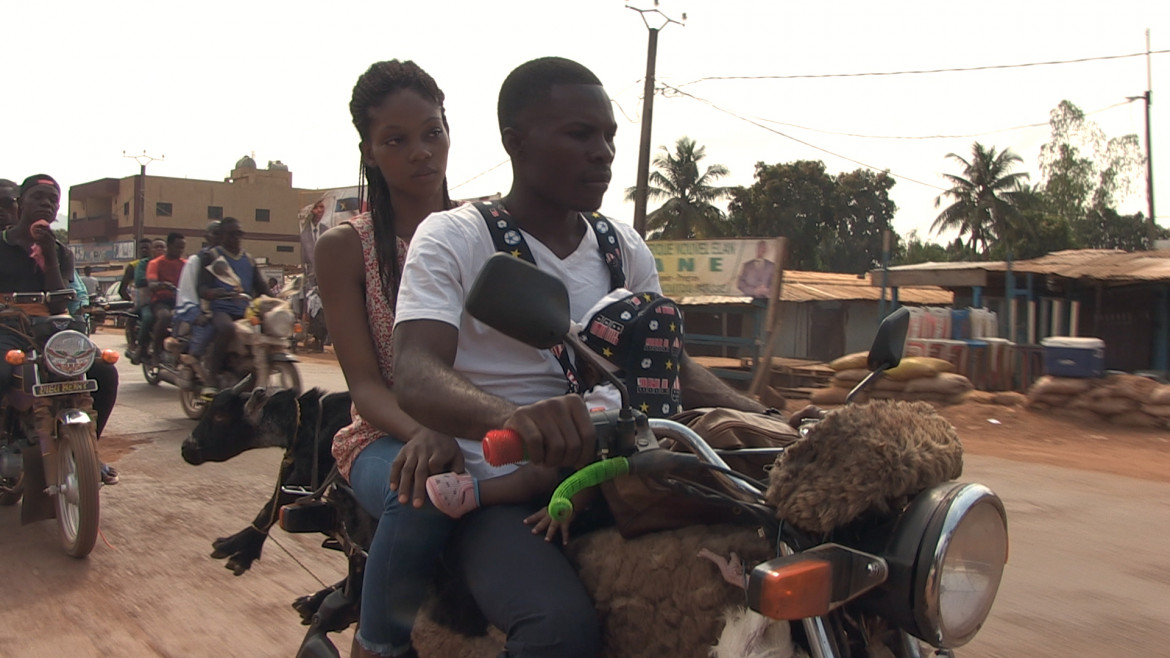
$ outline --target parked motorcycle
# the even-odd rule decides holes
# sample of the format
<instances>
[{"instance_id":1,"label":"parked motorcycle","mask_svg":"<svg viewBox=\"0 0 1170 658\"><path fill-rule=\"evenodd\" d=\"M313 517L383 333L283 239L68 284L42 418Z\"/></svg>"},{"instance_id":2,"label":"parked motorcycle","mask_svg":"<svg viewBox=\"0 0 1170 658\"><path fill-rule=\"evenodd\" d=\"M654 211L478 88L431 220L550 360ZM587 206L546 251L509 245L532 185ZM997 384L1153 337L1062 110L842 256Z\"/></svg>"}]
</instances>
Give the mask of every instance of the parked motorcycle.
<instances>
[{"instance_id":1,"label":"parked motorcycle","mask_svg":"<svg viewBox=\"0 0 1170 658\"><path fill-rule=\"evenodd\" d=\"M574 347L577 356L592 360L623 394L621 411L592 414L598 437L597 460L568 478L555 491L547 509L554 518L565 518L572 510L572 495L628 472L684 482L708 470L722 486L701 489L752 514L779 548L777 557L752 567L746 589L749 607L768 618L799 622L808 653L815 658L871 654L873 621L883 621L899 631L884 640L886 655L921 656L919 640L946 654L973 639L991 610L1007 559L1007 532L1005 508L995 493L981 484L946 482L930 486L887 514L872 514L832 529L827 536L801 531L769 505L771 490L731 470L721 456L690 428L670 420L649 419L630 408L624 386L570 330L568 296L561 281L518 259L505 256L491 259L468 296L467 311L487 325L535 347L546 349L564 342ZM869 355L870 374L851 394L850 399L900 362L908 325L909 313L902 308L883 321ZM484 458L497 465L521 460L525 451L519 436L511 431L496 431L484 439ZM689 447L690 453L660 449L658 438L669 437ZM817 441L817 426L809 425L803 441ZM518 299L512 292L522 288L526 294Z\"/></svg>"},{"instance_id":2,"label":"parked motorcycle","mask_svg":"<svg viewBox=\"0 0 1170 658\"><path fill-rule=\"evenodd\" d=\"M267 296L251 300L244 318L235 322L236 335L230 344L224 370L238 383L251 375L250 385L259 388L301 390L301 380L296 365L297 359L289 351L295 320L287 302ZM188 353L189 336L167 336L162 353L156 353L151 345L146 346L142 366L144 377L152 386L164 381L180 388L180 403L186 416L196 420L202 417L210 398L203 394L203 388L216 386L199 358Z\"/></svg>"},{"instance_id":3,"label":"parked motorcycle","mask_svg":"<svg viewBox=\"0 0 1170 658\"><path fill-rule=\"evenodd\" d=\"M47 293L16 293L0 297L0 331L14 332L28 340L25 348L9 350L4 359L15 368L12 385L0 403L0 505L12 505L23 499L21 514L22 524L56 517L65 551L73 557L84 557L91 552L98 534L99 514L100 464L96 447L96 429L90 393L97 390L97 382L86 378L86 373L98 357L112 364L119 359L116 350L100 350L85 336L85 323L68 315L49 315L48 305L75 298L72 289Z\"/></svg>"}]
</instances>

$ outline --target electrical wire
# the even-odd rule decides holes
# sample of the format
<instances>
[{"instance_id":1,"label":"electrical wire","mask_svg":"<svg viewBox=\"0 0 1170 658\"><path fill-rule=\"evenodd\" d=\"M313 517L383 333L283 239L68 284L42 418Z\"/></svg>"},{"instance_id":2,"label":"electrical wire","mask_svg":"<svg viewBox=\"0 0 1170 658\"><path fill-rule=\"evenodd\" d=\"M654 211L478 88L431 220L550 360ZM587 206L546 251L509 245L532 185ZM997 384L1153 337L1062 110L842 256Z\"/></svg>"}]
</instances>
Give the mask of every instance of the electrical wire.
<instances>
[{"instance_id":1,"label":"electrical wire","mask_svg":"<svg viewBox=\"0 0 1170 658\"><path fill-rule=\"evenodd\" d=\"M829 150L785 133L747 117L743 116L719 106L708 100L694 95L670 85L662 84L666 88L672 90L676 93L707 105L719 111L745 122L811 148L861 166L874 171L885 172L892 177L914 183L940 191L947 192L945 188L918 180L905 175L897 174L886 168L877 167L844 155Z\"/></svg>"},{"instance_id":2,"label":"electrical wire","mask_svg":"<svg viewBox=\"0 0 1170 658\"><path fill-rule=\"evenodd\" d=\"M960 139L977 137L1014 131L1049 126L1050 122L1035 123L988 131L969 134L955 135L930 135L908 136L886 135L870 135L854 133L830 131L758 117L757 120L828 135L873 139L902 140ZM1129 105L1131 101L1123 101L1100 109L1085 113L1085 116L1093 115L1119 107Z\"/></svg>"},{"instance_id":3,"label":"electrical wire","mask_svg":"<svg viewBox=\"0 0 1170 658\"><path fill-rule=\"evenodd\" d=\"M1055 60L1029 63L948 68L877 72L779 75L747 76L712 76L700 78L680 85L685 86L707 81L728 80L783 80L885 76L911 75L1010 69L1070 64L1122 59L1152 55L1170 53L1168 49L1126 54L1088 57L1065 60Z\"/></svg>"},{"instance_id":4,"label":"electrical wire","mask_svg":"<svg viewBox=\"0 0 1170 658\"><path fill-rule=\"evenodd\" d=\"M448 192L459 188L497 169L510 161L510 157L498 163L487 169L482 171L467 179L455 185L448 188Z\"/></svg>"}]
</instances>

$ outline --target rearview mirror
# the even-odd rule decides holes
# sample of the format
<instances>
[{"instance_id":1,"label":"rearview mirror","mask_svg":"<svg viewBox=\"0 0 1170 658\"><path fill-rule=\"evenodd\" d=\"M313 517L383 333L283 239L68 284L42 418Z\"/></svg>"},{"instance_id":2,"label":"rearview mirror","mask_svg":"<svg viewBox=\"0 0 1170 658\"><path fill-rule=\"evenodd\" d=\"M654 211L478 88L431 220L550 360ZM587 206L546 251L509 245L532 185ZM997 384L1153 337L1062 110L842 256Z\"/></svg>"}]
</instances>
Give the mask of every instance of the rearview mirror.
<instances>
[{"instance_id":1,"label":"rearview mirror","mask_svg":"<svg viewBox=\"0 0 1170 658\"><path fill-rule=\"evenodd\" d=\"M568 292L560 280L524 260L507 254L497 253L488 259L470 290L465 303L465 310L474 318L512 338L539 349L547 349L560 344L569 331L571 322Z\"/></svg>"},{"instance_id":2,"label":"rearview mirror","mask_svg":"<svg viewBox=\"0 0 1170 658\"><path fill-rule=\"evenodd\" d=\"M867 366L870 371L892 369L898 365L903 355L909 325L910 313L906 307L900 307L885 317L879 327L867 359Z\"/></svg>"}]
</instances>

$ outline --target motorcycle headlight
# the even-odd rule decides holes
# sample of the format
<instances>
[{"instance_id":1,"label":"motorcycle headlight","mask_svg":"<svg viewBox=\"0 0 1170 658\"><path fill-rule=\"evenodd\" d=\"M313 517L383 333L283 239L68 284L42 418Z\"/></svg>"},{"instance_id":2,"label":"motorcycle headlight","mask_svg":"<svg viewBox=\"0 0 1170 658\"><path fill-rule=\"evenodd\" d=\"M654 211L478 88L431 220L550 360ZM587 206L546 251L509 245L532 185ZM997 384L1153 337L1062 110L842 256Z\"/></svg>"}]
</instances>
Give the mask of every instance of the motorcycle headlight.
<instances>
[{"instance_id":1,"label":"motorcycle headlight","mask_svg":"<svg viewBox=\"0 0 1170 658\"><path fill-rule=\"evenodd\" d=\"M47 339L44 350L44 360L49 370L59 375L67 377L73 377L88 371L93 364L98 353L97 347L83 334L77 331L68 330L58 332Z\"/></svg>"},{"instance_id":2,"label":"motorcycle headlight","mask_svg":"<svg viewBox=\"0 0 1170 658\"><path fill-rule=\"evenodd\" d=\"M1008 553L1006 515L1002 502L994 492L980 484L948 483L927 491L914 500L898 522L885 555L890 570L884 614L913 635L939 648L956 648L972 639L987 618L998 591Z\"/></svg>"}]
</instances>

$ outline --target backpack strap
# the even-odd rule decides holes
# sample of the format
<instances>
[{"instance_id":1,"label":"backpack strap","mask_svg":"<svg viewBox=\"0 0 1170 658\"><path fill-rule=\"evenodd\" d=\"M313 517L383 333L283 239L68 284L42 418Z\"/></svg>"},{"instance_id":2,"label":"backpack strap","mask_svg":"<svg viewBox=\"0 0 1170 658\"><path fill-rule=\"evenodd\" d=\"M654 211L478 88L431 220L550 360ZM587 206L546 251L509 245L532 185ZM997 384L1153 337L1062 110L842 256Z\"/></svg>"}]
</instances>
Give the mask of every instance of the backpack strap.
<instances>
[{"instance_id":1,"label":"backpack strap","mask_svg":"<svg viewBox=\"0 0 1170 658\"><path fill-rule=\"evenodd\" d=\"M508 253L535 265L535 259L521 232L514 224L509 214L501 205L491 202L476 202L474 205L486 222L490 234L496 251ZM609 220L599 213L593 212L583 216L589 223L597 240L599 249L610 275L610 291L625 287L626 280L622 266L621 245L616 232Z\"/></svg>"},{"instance_id":2,"label":"backpack strap","mask_svg":"<svg viewBox=\"0 0 1170 658\"><path fill-rule=\"evenodd\" d=\"M475 202L474 205L484 219L497 252L509 253L536 266L532 252L521 232L515 225L507 211L499 204L491 202ZM585 217L593 229L602 256L610 275L610 291L625 286L625 276L622 267L620 242L613 227L605 217L595 212ZM563 371L568 383L567 393L580 393L580 383L576 368L565 346L561 344L550 349Z\"/></svg>"}]
</instances>

